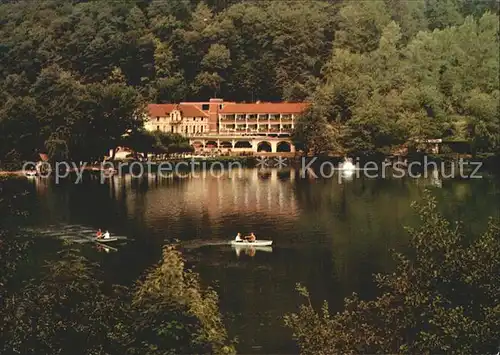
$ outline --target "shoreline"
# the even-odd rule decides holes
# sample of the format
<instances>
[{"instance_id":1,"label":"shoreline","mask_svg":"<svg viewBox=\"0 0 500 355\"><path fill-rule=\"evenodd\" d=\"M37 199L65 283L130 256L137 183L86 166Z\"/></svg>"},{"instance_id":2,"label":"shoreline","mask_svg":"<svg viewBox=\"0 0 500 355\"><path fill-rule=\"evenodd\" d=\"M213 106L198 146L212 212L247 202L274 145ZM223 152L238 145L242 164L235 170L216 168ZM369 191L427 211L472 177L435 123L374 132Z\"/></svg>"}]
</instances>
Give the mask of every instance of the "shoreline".
<instances>
[{"instance_id":1,"label":"shoreline","mask_svg":"<svg viewBox=\"0 0 500 355\"><path fill-rule=\"evenodd\" d=\"M121 160L107 161L102 162L98 165L93 164L81 167L75 162L65 163L60 166L70 173L85 171L92 172L101 172L111 169L131 167L129 165L136 164L157 167L163 164L195 163L201 165L210 166L215 163L224 164L239 163L246 167L259 167L259 161L267 158L271 164L274 158L281 157L290 164L289 167L294 166L300 160L310 161L314 160L318 163L329 161L339 163L343 161L343 157L336 155L315 156L301 155L294 154L280 155L277 153L264 153L260 155L244 156L215 156L202 158L198 157L175 157L168 159L153 161L141 161L135 160L125 161ZM355 158L359 163L388 161L393 162L401 162L405 161L408 163L425 159L430 162L451 162L455 161L474 162L482 162L490 170L498 170L499 166L500 156L490 155L473 157L467 154L411 154L398 156L392 155L359 155ZM2 170L0 167L0 177L26 177L24 170ZM272 168L273 164L267 167Z\"/></svg>"}]
</instances>

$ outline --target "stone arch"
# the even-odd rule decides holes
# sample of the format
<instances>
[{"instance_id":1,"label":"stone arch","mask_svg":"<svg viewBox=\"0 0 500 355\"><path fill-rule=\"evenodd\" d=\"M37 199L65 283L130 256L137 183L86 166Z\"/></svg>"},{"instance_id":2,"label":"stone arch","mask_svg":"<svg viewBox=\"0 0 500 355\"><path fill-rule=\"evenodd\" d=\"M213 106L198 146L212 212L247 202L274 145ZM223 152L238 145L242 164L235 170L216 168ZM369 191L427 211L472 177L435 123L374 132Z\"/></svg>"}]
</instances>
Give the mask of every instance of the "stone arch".
<instances>
[{"instance_id":1,"label":"stone arch","mask_svg":"<svg viewBox=\"0 0 500 355\"><path fill-rule=\"evenodd\" d=\"M211 141L207 141L205 147L208 148L218 148L218 144L217 141L209 140Z\"/></svg>"},{"instance_id":2,"label":"stone arch","mask_svg":"<svg viewBox=\"0 0 500 355\"><path fill-rule=\"evenodd\" d=\"M270 143L266 141L262 141L258 143L257 148L257 152L272 152L272 147L271 143Z\"/></svg>"},{"instance_id":3,"label":"stone arch","mask_svg":"<svg viewBox=\"0 0 500 355\"><path fill-rule=\"evenodd\" d=\"M252 144L248 141L237 141L234 146L234 148L252 148Z\"/></svg>"},{"instance_id":4,"label":"stone arch","mask_svg":"<svg viewBox=\"0 0 500 355\"><path fill-rule=\"evenodd\" d=\"M228 141L224 141L220 142L220 148L233 148L232 142Z\"/></svg>"},{"instance_id":5,"label":"stone arch","mask_svg":"<svg viewBox=\"0 0 500 355\"><path fill-rule=\"evenodd\" d=\"M291 152L291 143L287 141L281 141L277 143L277 149L276 147L277 152Z\"/></svg>"}]
</instances>

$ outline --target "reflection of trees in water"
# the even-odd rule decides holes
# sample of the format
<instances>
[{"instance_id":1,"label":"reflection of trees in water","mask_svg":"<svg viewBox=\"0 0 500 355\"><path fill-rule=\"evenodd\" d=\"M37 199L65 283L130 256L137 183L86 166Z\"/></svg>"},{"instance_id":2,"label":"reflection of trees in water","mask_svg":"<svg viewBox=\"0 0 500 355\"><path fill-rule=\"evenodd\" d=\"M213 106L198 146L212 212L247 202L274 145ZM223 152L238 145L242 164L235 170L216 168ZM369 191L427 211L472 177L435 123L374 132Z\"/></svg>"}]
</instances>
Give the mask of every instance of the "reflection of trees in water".
<instances>
[{"instance_id":1,"label":"reflection of trees in water","mask_svg":"<svg viewBox=\"0 0 500 355\"><path fill-rule=\"evenodd\" d=\"M301 300L300 296L293 292L296 282L302 282L314 289L314 304L318 305L326 298L334 304L341 304L343 296L336 287L335 275L331 275L332 265L331 255L327 249L320 248L310 249L287 248L282 246L274 248L272 253L257 251L254 257L247 256L242 250L239 259L232 250L231 253L235 264L228 263L227 259L221 254L214 255L215 264L211 255L202 258L196 268L203 280L217 280L221 287L217 289L221 300L221 309L227 321L230 336L235 335L247 334L239 345L241 353L249 353L253 345L264 345L268 353L283 351L283 344L289 344L290 334L288 330L284 328L282 318L286 310L295 311L298 304ZM286 353L293 353L296 349L292 346Z\"/></svg>"},{"instance_id":2,"label":"reflection of trees in water","mask_svg":"<svg viewBox=\"0 0 500 355\"><path fill-rule=\"evenodd\" d=\"M303 182L297 190L297 200L299 207L304 213L301 219L301 224L305 229L307 225L314 225L319 226L328 239L328 243L331 247L336 272L340 280L347 289L359 289L371 284L371 275L375 270L379 271L388 269L391 262L390 256L386 249L391 248L406 244L406 236L402 226L412 220L412 211L409 203L415 199L419 199L419 187L415 184L359 178L348 184L339 184L335 179L320 181L312 184Z\"/></svg>"}]
</instances>

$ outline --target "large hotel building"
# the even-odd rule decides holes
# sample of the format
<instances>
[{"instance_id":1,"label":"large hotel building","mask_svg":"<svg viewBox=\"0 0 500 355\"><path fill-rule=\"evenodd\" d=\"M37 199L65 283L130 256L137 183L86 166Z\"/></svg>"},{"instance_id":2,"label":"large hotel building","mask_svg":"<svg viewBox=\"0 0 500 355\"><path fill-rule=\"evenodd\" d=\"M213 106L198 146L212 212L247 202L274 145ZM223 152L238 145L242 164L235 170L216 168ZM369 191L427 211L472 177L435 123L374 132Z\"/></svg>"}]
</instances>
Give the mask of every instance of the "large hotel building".
<instances>
[{"instance_id":1,"label":"large hotel building","mask_svg":"<svg viewBox=\"0 0 500 355\"><path fill-rule=\"evenodd\" d=\"M260 103L244 103L226 102L221 99L211 99L207 102L182 102L178 104L148 104L148 116L144 127L150 131L160 130L158 131L177 133L190 137L201 136L255 136L286 137L290 136L297 118L307 107L308 103Z\"/></svg>"}]
</instances>

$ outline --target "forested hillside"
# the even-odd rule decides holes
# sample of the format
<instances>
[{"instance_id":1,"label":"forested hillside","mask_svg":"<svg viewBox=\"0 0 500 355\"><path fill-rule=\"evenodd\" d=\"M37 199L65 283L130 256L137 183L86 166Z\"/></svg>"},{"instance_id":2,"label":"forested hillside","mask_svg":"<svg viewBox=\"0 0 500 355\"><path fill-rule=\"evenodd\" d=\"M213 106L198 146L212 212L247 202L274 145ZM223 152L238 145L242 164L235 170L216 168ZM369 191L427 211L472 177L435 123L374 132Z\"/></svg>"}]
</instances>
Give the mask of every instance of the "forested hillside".
<instances>
[{"instance_id":1,"label":"forested hillside","mask_svg":"<svg viewBox=\"0 0 500 355\"><path fill-rule=\"evenodd\" d=\"M92 149L94 155L109 147L126 131L140 126L133 114L146 102L177 102L181 100L204 100L214 96L237 101L312 100L316 103L314 127L321 127L320 132L310 129L297 135L307 143L314 134L328 134L327 141L345 141L359 149L373 149L416 136L456 135L475 138L487 150L498 146L498 136L492 133L498 126L498 3L494 1L465 0L365 1L241 1L135 0L109 1L28 0L24 1L3 1L0 7L0 94L2 105L0 113L0 160L7 155L25 157L37 150L63 146L69 156L80 155ZM330 134L349 138L332 140ZM97 143L89 147L89 139L95 139Z\"/></svg>"}]
</instances>

